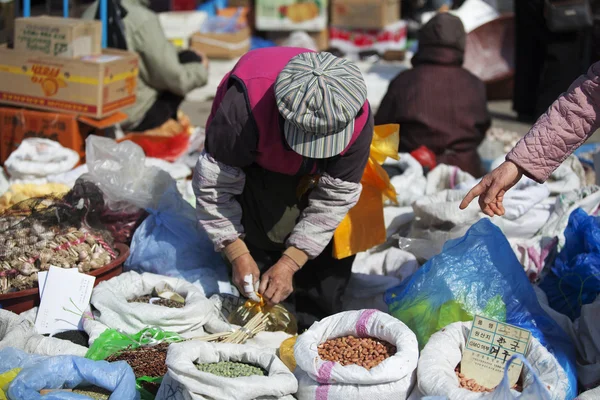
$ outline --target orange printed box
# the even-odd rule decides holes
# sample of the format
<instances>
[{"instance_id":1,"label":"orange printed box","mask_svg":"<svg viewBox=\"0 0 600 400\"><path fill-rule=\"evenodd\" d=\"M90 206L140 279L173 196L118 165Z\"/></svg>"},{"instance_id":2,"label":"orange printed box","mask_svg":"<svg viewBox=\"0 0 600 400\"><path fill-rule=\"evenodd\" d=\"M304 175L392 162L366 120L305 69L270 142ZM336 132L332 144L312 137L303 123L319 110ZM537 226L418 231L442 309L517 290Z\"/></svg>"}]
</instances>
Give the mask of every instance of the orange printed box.
<instances>
[{"instance_id":1,"label":"orange printed box","mask_svg":"<svg viewBox=\"0 0 600 400\"><path fill-rule=\"evenodd\" d=\"M0 47L0 103L38 109L71 113L98 119L104 118L135 103L138 68L138 59L136 54L112 49L104 51L102 55L83 57L79 59L71 59L48 56L40 56L25 52Z\"/></svg>"}]
</instances>

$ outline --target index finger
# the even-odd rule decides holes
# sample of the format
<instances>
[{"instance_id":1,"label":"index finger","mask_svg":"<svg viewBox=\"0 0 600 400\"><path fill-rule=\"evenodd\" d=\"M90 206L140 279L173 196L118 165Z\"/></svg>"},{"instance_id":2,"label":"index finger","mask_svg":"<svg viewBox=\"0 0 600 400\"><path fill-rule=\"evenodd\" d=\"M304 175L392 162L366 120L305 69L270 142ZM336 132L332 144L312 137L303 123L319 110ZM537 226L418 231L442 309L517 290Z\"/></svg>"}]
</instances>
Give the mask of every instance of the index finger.
<instances>
[{"instance_id":1,"label":"index finger","mask_svg":"<svg viewBox=\"0 0 600 400\"><path fill-rule=\"evenodd\" d=\"M463 210L466 209L473 200L474 199L484 193L486 186L483 182L480 182L474 187L469 191L462 201L459 207Z\"/></svg>"}]
</instances>

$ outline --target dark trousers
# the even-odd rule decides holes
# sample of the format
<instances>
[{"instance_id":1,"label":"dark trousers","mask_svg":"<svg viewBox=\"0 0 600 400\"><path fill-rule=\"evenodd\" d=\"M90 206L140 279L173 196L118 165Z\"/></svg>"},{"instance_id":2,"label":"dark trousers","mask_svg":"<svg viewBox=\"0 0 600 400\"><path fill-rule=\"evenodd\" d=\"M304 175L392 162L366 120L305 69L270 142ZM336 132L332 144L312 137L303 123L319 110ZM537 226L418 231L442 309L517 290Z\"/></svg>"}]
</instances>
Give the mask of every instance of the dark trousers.
<instances>
[{"instance_id":1,"label":"dark trousers","mask_svg":"<svg viewBox=\"0 0 600 400\"><path fill-rule=\"evenodd\" d=\"M590 30L583 30L578 32L554 33L548 30L544 17L544 0L519 0L514 2L516 30L515 84L513 102L513 109L522 116L535 120L546 111L551 104L564 92L579 75L586 71L589 64L589 42Z\"/></svg>"},{"instance_id":2,"label":"dark trousers","mask_svg":"<svg viewBox=\"0 0 600 400\"><path fill-rule=\"evenodd\" d=\"M177 119L177 114L179 107L183 101L184 97L168 92L163 92L158 97L155 102L147 112L140 123L133 131L137 132L141 132L160 127L162 125L170 119ZM179 61L181 64L192 63L200 63L201 59L195 52L187 50L179 53Z\"/></svg>"},{"instance_id":3,"label":"dark trousers","mask_svg":"<svg viewBox=\"0 0 600 400\"><path fill-rule=\"evenodd\" d=\"M318 257L310 261L299 271L294 275L294 292L281 304L296 316L300 333L307 329L314 323L325 317L338 313L342 311L342 298L351 276L352 266L355 256L339 260L332 257L332 242ZM281 256L281 252L267 252L248 245L250 252L257 263L262 274L278 261Z\"/></svg>"}]
</instances>

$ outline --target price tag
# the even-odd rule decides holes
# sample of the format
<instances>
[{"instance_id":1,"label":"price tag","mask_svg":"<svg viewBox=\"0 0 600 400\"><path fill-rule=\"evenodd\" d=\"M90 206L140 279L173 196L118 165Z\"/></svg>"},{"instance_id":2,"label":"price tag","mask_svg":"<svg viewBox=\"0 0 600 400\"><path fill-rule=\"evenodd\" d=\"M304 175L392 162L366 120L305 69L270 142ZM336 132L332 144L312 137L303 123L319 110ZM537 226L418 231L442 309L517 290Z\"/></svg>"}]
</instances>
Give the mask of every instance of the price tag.
<instances>
[{"instance_id":1,"label":"price tag","mask_svg":"<svg viewBox=\"0 0 600 400\"><path fill-rule=\"evenodd\" d=\"M478 384L491 389L497 387L503 378L505 366L512 356L516 354L526 355L532 333L523 329L480 316L475 316L471 330L461 360L461 372L466 378L475 380ZM517 359L511 363L508 372L510 388L514 386L518 381L523 365L522 361Z\"/></svg>"}]
</instances>

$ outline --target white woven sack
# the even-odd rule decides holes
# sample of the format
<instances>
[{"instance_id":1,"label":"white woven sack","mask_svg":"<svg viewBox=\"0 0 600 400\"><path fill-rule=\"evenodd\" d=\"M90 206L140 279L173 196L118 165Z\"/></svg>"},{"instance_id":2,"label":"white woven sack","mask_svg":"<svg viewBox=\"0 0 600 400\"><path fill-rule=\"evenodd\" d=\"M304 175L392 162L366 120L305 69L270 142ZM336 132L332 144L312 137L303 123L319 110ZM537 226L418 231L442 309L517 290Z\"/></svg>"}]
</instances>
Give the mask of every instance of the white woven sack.
<instances>
[{"instance_id":1,"label":"white woven sack","mask_svg":"<svg viewBox=\"0 0 600 400\"><path fill-rule=\"evenodd\" d=\"M449 325L431 336L420 357L417 371L419 389L423 396L445 396L450 400L473 400L477 399L494 400L511 400L517 398L523 400L546 400L537 396L527 395L528 390L533 390L534 375L524 367L523 372L523 394L512 390L510 396L497 390L491 393L476 393L459 387L459 382L454 370L462 358L462 353L471 328L472 322L458 322ZM562 400L566 398L568 386L568 379L566 373L552 354L536 339L532 337L526 358L533 368L544 387L548 388L552 400Z\"/></svg>"},{"instance_id":2,"label":"white woven sack","mask_svg":"<svg viewBox=\"0 0 600 400\"><path fill-rule=\"evenodd\" d=\"M328 317L316 323L307 331L298 337L294 350L297 367L295 373L299 382L299 386L296 398L300 400L341 400L360 399L379 400L396 399L401 400L407 398L415 382L415 370L418 359L418 346L415 334L402 322L387 314L376 310L361 310L344 312ZM356 365L343 366L338 363L323 360L319 357L317 346L329 339L348 335L363 337L372 337L384 340L396 346L398 352L370 370Z\"/></svg>"},{"instance_id":3,"label":"white woven sack","mask_svg":"<svg viewBox=\"0 0 600 400\"><path fill-rule=\"evenodd\" d=\"M171 344L168 351L166 363L168 370L155 400L252 400L256 399L267 400L274 399L293 400L292 394L296 392L298 385L296 378L276 355L272 351L261 349L246 345L211 343L194 341ZM262 367L268 372L268 376L257 376L234 378L227 378L199 371L194 364L214 363L223 361L242 362Z\"/></svg>"},{"instance_id":4,"label":"white woven sack","mask_svg":"<svg viewBox=\"0 0 600 400\"><path fill-rule=\"evenodd\" d=\"M463 185L470 186L469 188L475 185L477 181L472 175L455 166L440 164L430 171L427 177L426 195L431 195L445 190L458 188L456 186Z\"/></svg>"},{"instance_id":5,"label":"white woven sack","mask_svg":"<svg viewBox=\"0 0 600 400\"><path fill-rule=\"evenodd\" d=\"M97 330L97 323L101 323L107 328L118 329L129 334L134 334L148 327L157 327L169 332L177 333L186 338L201 336L207 331L213 333L225 332L230 330L230 326L220 318L219 310L212 301L205 297L202 291L197 287L182 279L174 278L148 273L140 274L133 271L129 271L109 280L100 283L92 292L91 305L95 308L94 317L96 324L84 321L84 328L90 336L91 344L103 330ZM185 299L185 306L179 309L140 303L130 303L126 300L150 294L154 288L165 282Z\"/></svg>"},{"instance_id":6,"label":"white woven sack","mask_svg":"<svg viewBox=\"0 0 600 400\"><path fill-rule=\"evenodd\" d=\"M580 395L575 399L577 400L596 400L600 399L600 386L596 388L585 392Z\"/></svg>"},{"instance_id":7,"label":"white woven sack","mask_svg":"<svg viewBox=\"0 0 600 400\"><path fill-rule=\"evenodd\" d=\"M30 138L22 141L18 148L10 154L4 165L6 168L11 178L22 179L46 177L51 174L57 174L69 171L79 162L80 158L79 154L74 150L64 147L57 142L49 139L37 138Z\"/></svg>"},{"instance_id":8,"label":"white woven sack","mask_svg":"<svg viewBox=\"0 0 600 400\"><path fill-rule=\"evenodd\" d=\"M10 347L19 349L27 353L49 356L64 355L70 355L83 356L87 353L87 348L75 344L68 341L50 337L46 337L37 333L33 322L28 319L8 311L0 309L0 349Z\"/></svg>"},{"instance_id":9,"label":"white woven sack","mask_svg":"<svg viewBox=\"0 0 600 400\"><path fill-rule=\"evenodd\" d=\"M421 164L413 157L408 153L399 153L399 160L388 159L384 162L384 166L390 169L396 169L402 172L398 175L391 176L390 181L396 191L398 206L410 206L416 200L420 198L425 194L425 190L427 183ZM389 200L385 205L392 204Z\"/></svg>"}]
</instances>

